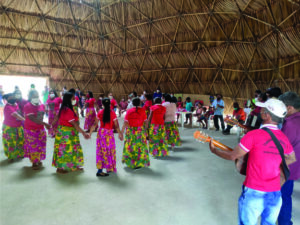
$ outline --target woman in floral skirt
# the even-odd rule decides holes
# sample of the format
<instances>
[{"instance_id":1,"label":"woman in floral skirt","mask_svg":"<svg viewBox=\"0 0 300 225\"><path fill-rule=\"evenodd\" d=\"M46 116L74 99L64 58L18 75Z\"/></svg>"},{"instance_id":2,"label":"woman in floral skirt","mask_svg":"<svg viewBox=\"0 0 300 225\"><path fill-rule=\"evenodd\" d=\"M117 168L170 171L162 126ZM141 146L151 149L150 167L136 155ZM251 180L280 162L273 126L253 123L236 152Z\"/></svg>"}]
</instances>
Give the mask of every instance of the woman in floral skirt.
<instances>
[{"instance_id":1,"label":"woman in floral skirt","mask_svg":"<svg viewBox=\"0 0 300 225\"><path fill-rule=\"evenodd\" d=\"M49 97L47 101L46 102L46 109L48 112L48 122L51 126L51 127L48 132L50 136L50 137L54 138L57 130L58 124L58 120L57 116L59 111L60 105L62 103L62 99L57 95L56 91L52 90L51 90L49 94Z\"/></svg>"},{"instance_id":2,"label":"woman in floral skirt","mask_svg":"<svg viewBox=\"0 0 300 225\"><path fill-rule=\"evenodd\" d=\"M84 163L82 147L81 148L79 137L79 132L82 133L85 139L88 139L90 136L81 129L78 122L79 119L73 109L72 101L74 101L75 99L74 93L66 92L63 97L63 101L58 114L59 122L58 130L55 138L54 151L52 165L57 168L57 173L66 173L72 171L82 171Z\"/></svg>"},{"instance_id":3,"label":"woman in floral skirt","mask_svg":"<svg viewBox=\"0 0 300 225\"><path fill-rule=\"evenodd\" d=\"M91 128L94 124L96 119L96 113L94 105L95 103L95 99L93 97L93 93L90 91L89 90L87 96L86 94L86 99L84 108L82 110L86 109L86 114L85 118L84 129L87 131L85 132L89 132ZM94 131L93 129L92 131ZM97 130L97 127L96 128Z\"/></svg>"},{"instance_id":4,"label":"woman in floral skirt","mask_svg":"<svg viewBox=\"0 0 300 225\"><path fill-rule=\"evenodd\" d=\"M12 161L17 158L23 158L24 156L24 151L23 147L24 143L24 135L22 123L25 119L18 113L19 109L18 105L16 103L16 99L14 94L10 93L3 96L3 100L4 98L7 102L7 103L4 108L4 119L2 129L2 139L4 150L4 152L7 158Z\"/></svg>"},{"instance_id":5,"label":"woman in floral skirt","mask_svg":"<svg viewBox=\"0 0 300 225\"><path fill-rule=\"evenodd\" d=\"M47 138L45 128L49 129L50 125L44 122L43 121L43 117L45 112L45 108L43 104L40 104L39 95L35 89L31 89L28 96L30 101L24 107L25 122L24 125L24 157L29 158L32 164L32 168L37 171L42 165L42 160L45 160L46 156L46 144Z\"/></svg>"},{"instance_id":6,"label":"woman in floral skirt","mask_svg":"<svg viewBox=\"0 0 300 225\"><path fill-rule=\"evenodd\" d=\"M150 107L150 112L149 119L148 121L150 125L149 132L149 150L152 155L156 157L167 156L168 154L167 142L164 123L165 118L166 108L160 104L162 102L161 98L155 98L154 101L155 105L154 105Z\"/></svg>"},{"instance_id":7,"label":"woman in floral skirt","mask_svg":"<svg viewBox=\"0 0 300 225\"><path fill-rule=\"evenodd\" d=\"M116 148L114 136L114 126L117 131L119 135L119 139L123 141L123 134L121 133L116 115L113 109L111 109L110 100L109 98L104 98L102 101L104 108L98 112L97 117L95 123L90 130L90 136L93 131L98 124L98 121L100 121L100 127L97 135L96 148L96 165L98 170L95 176L102 176L100 177L108 176L110 172L117 172L116 165ZM106 168L106 173L102 171Z\"/></svg>"},{"instance_id":8,"label":"woman in floral skirt","mask_svg":"<svg viewBox=\"0 0 300 225\"><path fill-rule=\"evenodd\" d=\"M175 121L176 114L177 108L175 102L172 101L172 98L169 94L165 95L165 103L161 104L165 107L166 107L165 124L166 133L167 137L167 143L172 146L172 149L175 146L180 146L181 144L178 127L177 128L177 124Z\"/></svg>"},{"instance_id":9,"label":"woman in floral skirt","mask_svg":"<svg viewBox=\"0 0 300 225\"><path fill-rule=\"evenodd\" d=\"M138 169L142 167L150 167L149 153L147 145L146 134L147 118L145 110L143 108L139 107L141 102L139 98L134 98L132 101L134 108L129 109L126 113L126 115L124 119L124 123L122 129L122 134L126 128L124 146L122 159L122 163L125 163L129 167L134 169Z\"/></svg>"}]
</instances>

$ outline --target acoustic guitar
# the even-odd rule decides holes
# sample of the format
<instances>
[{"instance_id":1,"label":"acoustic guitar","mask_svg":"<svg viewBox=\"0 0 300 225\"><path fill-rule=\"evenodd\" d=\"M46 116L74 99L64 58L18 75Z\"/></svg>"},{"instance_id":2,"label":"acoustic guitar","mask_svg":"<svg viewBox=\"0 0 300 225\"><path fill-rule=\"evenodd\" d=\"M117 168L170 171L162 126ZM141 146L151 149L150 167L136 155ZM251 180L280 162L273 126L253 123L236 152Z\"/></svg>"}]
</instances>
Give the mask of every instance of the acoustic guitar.
<instances>
[{"instance_id":1,"label":"acoustic guitar","mask_svg":"<svg viewBox=\"0 0 300 225\"><path fill-rule=\"evenodd\" d=\"M248 127L238 122L238 120L229 118L230 117L227 117L224 119L224 123L225 122L230 125L232 126L236 125L244 129L248 129Z\"/></svg>"},{"instance_id":2,"label":"acoustic guitar","mask_svg":"<svg viewBox=\"0 0 300 225\"><path fill-rule=\"evenodd\" d=\"M195 131L194 134L194 138L198 141L203 143L212 141L213 144L218 148L224 151L233 151L233 149L227 146L220 142L215 140L206 134L200 131ZM246 155L235 161L235 165L238 172L243 175L246 175L247 164L248 158L248 154L246 154Z\"/></svg>"},{"instance_id":3,"label":"acoustic guitar","mask_svg":"<svg viewBox=\"0 0 300 225\"><path fill-rule=\"evenodd\" d=\"M195 131L194 134L194 139L202 143L209 142L212 140L212 143L218 148L224 151L233 151L233 149L227 146L220 142L215 140L203 132L199 131ZM235 166L238 172L242 175L246 175L247 166L248 158L248 152L247 154L240 158L235 160ZM281 187L285 182L286 180L284 174L283 169L281 164L280 169L280 179Z\"/></svg>"}]
</instances>

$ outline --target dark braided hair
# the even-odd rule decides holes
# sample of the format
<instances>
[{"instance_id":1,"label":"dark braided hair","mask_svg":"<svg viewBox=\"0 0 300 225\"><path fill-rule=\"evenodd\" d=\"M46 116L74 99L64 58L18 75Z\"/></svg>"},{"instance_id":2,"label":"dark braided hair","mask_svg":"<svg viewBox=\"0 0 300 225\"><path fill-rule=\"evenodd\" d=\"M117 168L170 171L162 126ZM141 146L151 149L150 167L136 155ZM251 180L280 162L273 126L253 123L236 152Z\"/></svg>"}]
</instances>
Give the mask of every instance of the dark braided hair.
<instances>
[{"instance_id":1,"label":"dark braided hair","mask_svg":"<svg viewBox=\"0 0 300 225\"><path fill-rule=\"evenodd\" d=\"M134 107L135 105L136 109L136 113L138 110L138 106L140 106L141 100L140 102L140 98L136 97L132 99L132 103Z\"/></svg>"},{"instance_id":2,"label":"dark braided hair","mask_svg":"<svg viewBox=\"0 0 300 225\"><path fill-rule=\"evenodd\" d=\"M102 103L104 107L103 123L106 124L104 123L109 123L111 118L110 117L110 99L108 98L104 98L102 101Z\"/></svg>"}]
</instances>

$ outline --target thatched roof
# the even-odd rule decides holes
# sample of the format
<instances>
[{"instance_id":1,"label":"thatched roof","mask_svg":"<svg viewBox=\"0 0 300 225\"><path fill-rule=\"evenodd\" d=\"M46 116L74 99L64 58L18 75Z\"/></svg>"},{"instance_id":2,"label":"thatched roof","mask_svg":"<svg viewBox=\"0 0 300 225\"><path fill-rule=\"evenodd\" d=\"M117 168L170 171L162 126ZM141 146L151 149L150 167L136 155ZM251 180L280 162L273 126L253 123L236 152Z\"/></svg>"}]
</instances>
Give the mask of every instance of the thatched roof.
<instances>
[{"instance_id":1,"label":"thatched roof","mask_svg":"<svg viewBox=\"0 0 300 225\"><path fill-rule=\"evenodd\" d=\"M277 0L0 0L0 74L17 74L43 76L50 76L51 87L79 87L83 90L91 90L97 93L107 93L111 91L120 96L128 93L133 90L140 92L144 89L155 90L159 85L164 92L200 94L211 94L219 92L228 97L248 97L256 88L264 89L270 86L279 86L285 90L300 91L300 8L299 1Z\"/></svg>"}]
</instances>

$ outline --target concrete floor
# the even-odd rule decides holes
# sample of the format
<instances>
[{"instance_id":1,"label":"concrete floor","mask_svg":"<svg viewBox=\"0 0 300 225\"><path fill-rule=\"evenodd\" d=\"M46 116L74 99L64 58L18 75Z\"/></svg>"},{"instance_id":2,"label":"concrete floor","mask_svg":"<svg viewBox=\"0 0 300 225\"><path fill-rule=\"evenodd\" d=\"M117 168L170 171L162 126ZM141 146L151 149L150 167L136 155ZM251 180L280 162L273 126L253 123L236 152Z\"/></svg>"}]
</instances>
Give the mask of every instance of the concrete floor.
<instances>
[{"instance_id":1,"label":"concrete floor","mask_svg":"<svg viewBox=\"0 0 300 225\"><path fill-rule=\"evenodd\" d=\"M135 171L126 168L121 163L123 143L117 140L117 173L105 178L96 178L95 153L95 132L91 140L84 140L81 136L81 143L83 147L85 164L83 173L77 172L61 175L55 174L55 168L51 166L54 140L49 138L47 144L47 158L41 171L32 171L28 158L12 163L8 163L1 146L0 159L0 225L92 225L96 224L121 225L228 225L237 224L237 202L240 194L243 177L236 172L233 162L220 159L209 151L208 144L202 144L193 140L193 133L196 128L180 130L183 146L174 150L166 159L160 160L151 158L151 167ZM300 224L300 181L295 183L294 198L294 224ZM236 135L222 136L221 132L208 131L208 134L230 146L237 145Z\"/></svg>"}]
</instances>

